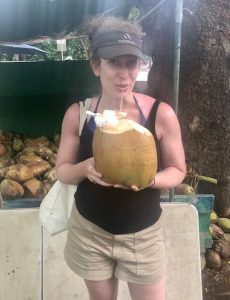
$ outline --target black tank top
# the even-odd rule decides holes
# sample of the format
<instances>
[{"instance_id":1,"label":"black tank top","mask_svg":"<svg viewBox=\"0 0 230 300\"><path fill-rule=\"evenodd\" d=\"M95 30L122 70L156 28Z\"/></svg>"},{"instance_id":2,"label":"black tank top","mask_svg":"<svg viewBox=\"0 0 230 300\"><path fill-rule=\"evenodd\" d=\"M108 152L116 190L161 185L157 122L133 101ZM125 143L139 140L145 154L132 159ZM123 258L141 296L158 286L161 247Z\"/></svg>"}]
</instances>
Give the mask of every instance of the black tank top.
<instances>
[{"instance_id":1,"label":"black tank top","mask_svg":"<svg viewBox=\"0 0 230 300\"><path fill-rule=\"evenodd\" d=\"M81 215L98 226L113 234L121 234L137 232L146 228L154 224L159 218L161 214L160 199L160 193L158 189L146 188L137 192L110 187L104 187L93 183L86 179L78 185L78 188L75 194L75 202L78 210ZM93 132L95 127L93 117L87 122L85 122L80 139L80 154L79 161L82 161L93 156L92 149L92 144ZM156 114L159 103L159 101L155 101L150 112L148 119L146 121L135 97L134 99L141 115L141 121L142 125L149 129L152 133L155 139L158 153L158 161L160 161L159 145L155 131L155 124ZM95 113L97 108L96 106Z\"/></svg>"}]
</instances>

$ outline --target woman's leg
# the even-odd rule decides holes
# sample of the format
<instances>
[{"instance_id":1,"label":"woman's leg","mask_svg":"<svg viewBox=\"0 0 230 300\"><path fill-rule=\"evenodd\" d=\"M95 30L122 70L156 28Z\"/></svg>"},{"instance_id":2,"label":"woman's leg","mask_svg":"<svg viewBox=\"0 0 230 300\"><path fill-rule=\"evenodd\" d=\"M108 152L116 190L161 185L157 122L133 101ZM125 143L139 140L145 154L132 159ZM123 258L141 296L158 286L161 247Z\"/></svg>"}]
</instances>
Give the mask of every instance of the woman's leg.
<instances>
[{"instance_id":1,"label":"woman's leg","mask_svg":"<svg viewBox=\"0 0 230 300\"><path fill-rule=\"evenodd\" d=\"M165 300L166 298L166 288L165 281L163 278L162 280L154 284L138 284L128 283L130 295L131 295L132 300Z\"/></svg>"},{"instance_id":2,"label":"woman's leg","mask_svg":"<svg viewBox=\"0 0 230 300\"><path fill-rule=\"evenodd\" d=\"M92 300L115 300L117 299L118 289L118 280L114 277L106 280L98 281L85 280L85 283L87 287L89 295L89 299Z\"/></svg>"}]
</instances>

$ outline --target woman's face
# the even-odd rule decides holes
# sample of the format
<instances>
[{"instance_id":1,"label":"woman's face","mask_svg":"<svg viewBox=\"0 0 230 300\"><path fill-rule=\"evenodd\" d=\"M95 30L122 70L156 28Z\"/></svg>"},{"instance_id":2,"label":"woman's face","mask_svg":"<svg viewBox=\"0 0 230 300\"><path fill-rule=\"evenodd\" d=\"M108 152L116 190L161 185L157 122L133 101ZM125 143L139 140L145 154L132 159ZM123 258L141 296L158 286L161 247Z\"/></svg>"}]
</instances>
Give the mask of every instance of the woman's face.
<instances>
[{"instance_id":1,"label":"woman's face","mask_svg":"<svg viewBox=\"0 0 230 300\"><path fill-rule=\"evenodd\" d=\"M124 56L119 56L112 58L108 60L101 59L100 64L93 64L92 67L95 75L100 77L102 87L102 91L103 95L109 96L112 98L117 98L126 97L132 93L136 78L138 74L140 65L140 60L136 56L130 55L122 55Z\"/></svg>"}]
</instances>

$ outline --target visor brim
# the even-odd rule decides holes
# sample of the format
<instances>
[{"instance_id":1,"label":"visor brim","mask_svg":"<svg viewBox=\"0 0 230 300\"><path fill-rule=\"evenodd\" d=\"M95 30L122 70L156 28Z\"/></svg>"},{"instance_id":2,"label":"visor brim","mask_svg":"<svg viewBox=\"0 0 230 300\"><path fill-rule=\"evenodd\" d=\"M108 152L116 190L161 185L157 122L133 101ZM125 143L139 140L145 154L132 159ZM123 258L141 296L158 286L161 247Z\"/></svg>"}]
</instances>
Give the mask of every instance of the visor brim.
<instances>
[{"instance_id":1,"label":"visor brim","mask_svg":"<svg viewBox=\"0 0 230 300\"><path fill-rule=\"evenodd\" d=\"M137 47L130 45L108 45L110 46L105 46L98 49L97 52L98 56L103 59L107 60L112 58L115 57L125 55L132 55L136 56L141 59L144 63L146 62L144 57L142 53Z\"/></svg>"}]
</instances>

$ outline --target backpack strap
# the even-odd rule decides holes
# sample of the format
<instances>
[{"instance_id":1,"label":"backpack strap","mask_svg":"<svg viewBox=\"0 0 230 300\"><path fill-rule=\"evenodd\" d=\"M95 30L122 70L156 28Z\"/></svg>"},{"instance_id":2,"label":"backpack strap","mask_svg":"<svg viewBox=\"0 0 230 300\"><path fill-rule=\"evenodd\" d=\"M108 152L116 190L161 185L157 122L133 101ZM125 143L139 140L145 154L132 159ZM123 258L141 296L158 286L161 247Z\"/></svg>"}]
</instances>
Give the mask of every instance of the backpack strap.
<instances>
[{"instance_id":1,"label":"backpack strap","mask_svg":"<svg viewBox=\"0 0 230 300\"><path fill-rule=\"evenodd\" d=\"M86 111L90 109L91 101L93 100L90 98L85 99L84 101L80 101L79 104L79 110L80 108L79 115L79 136L80 136L85 122L87 118Z\"/></svg>"}]
</instances>

